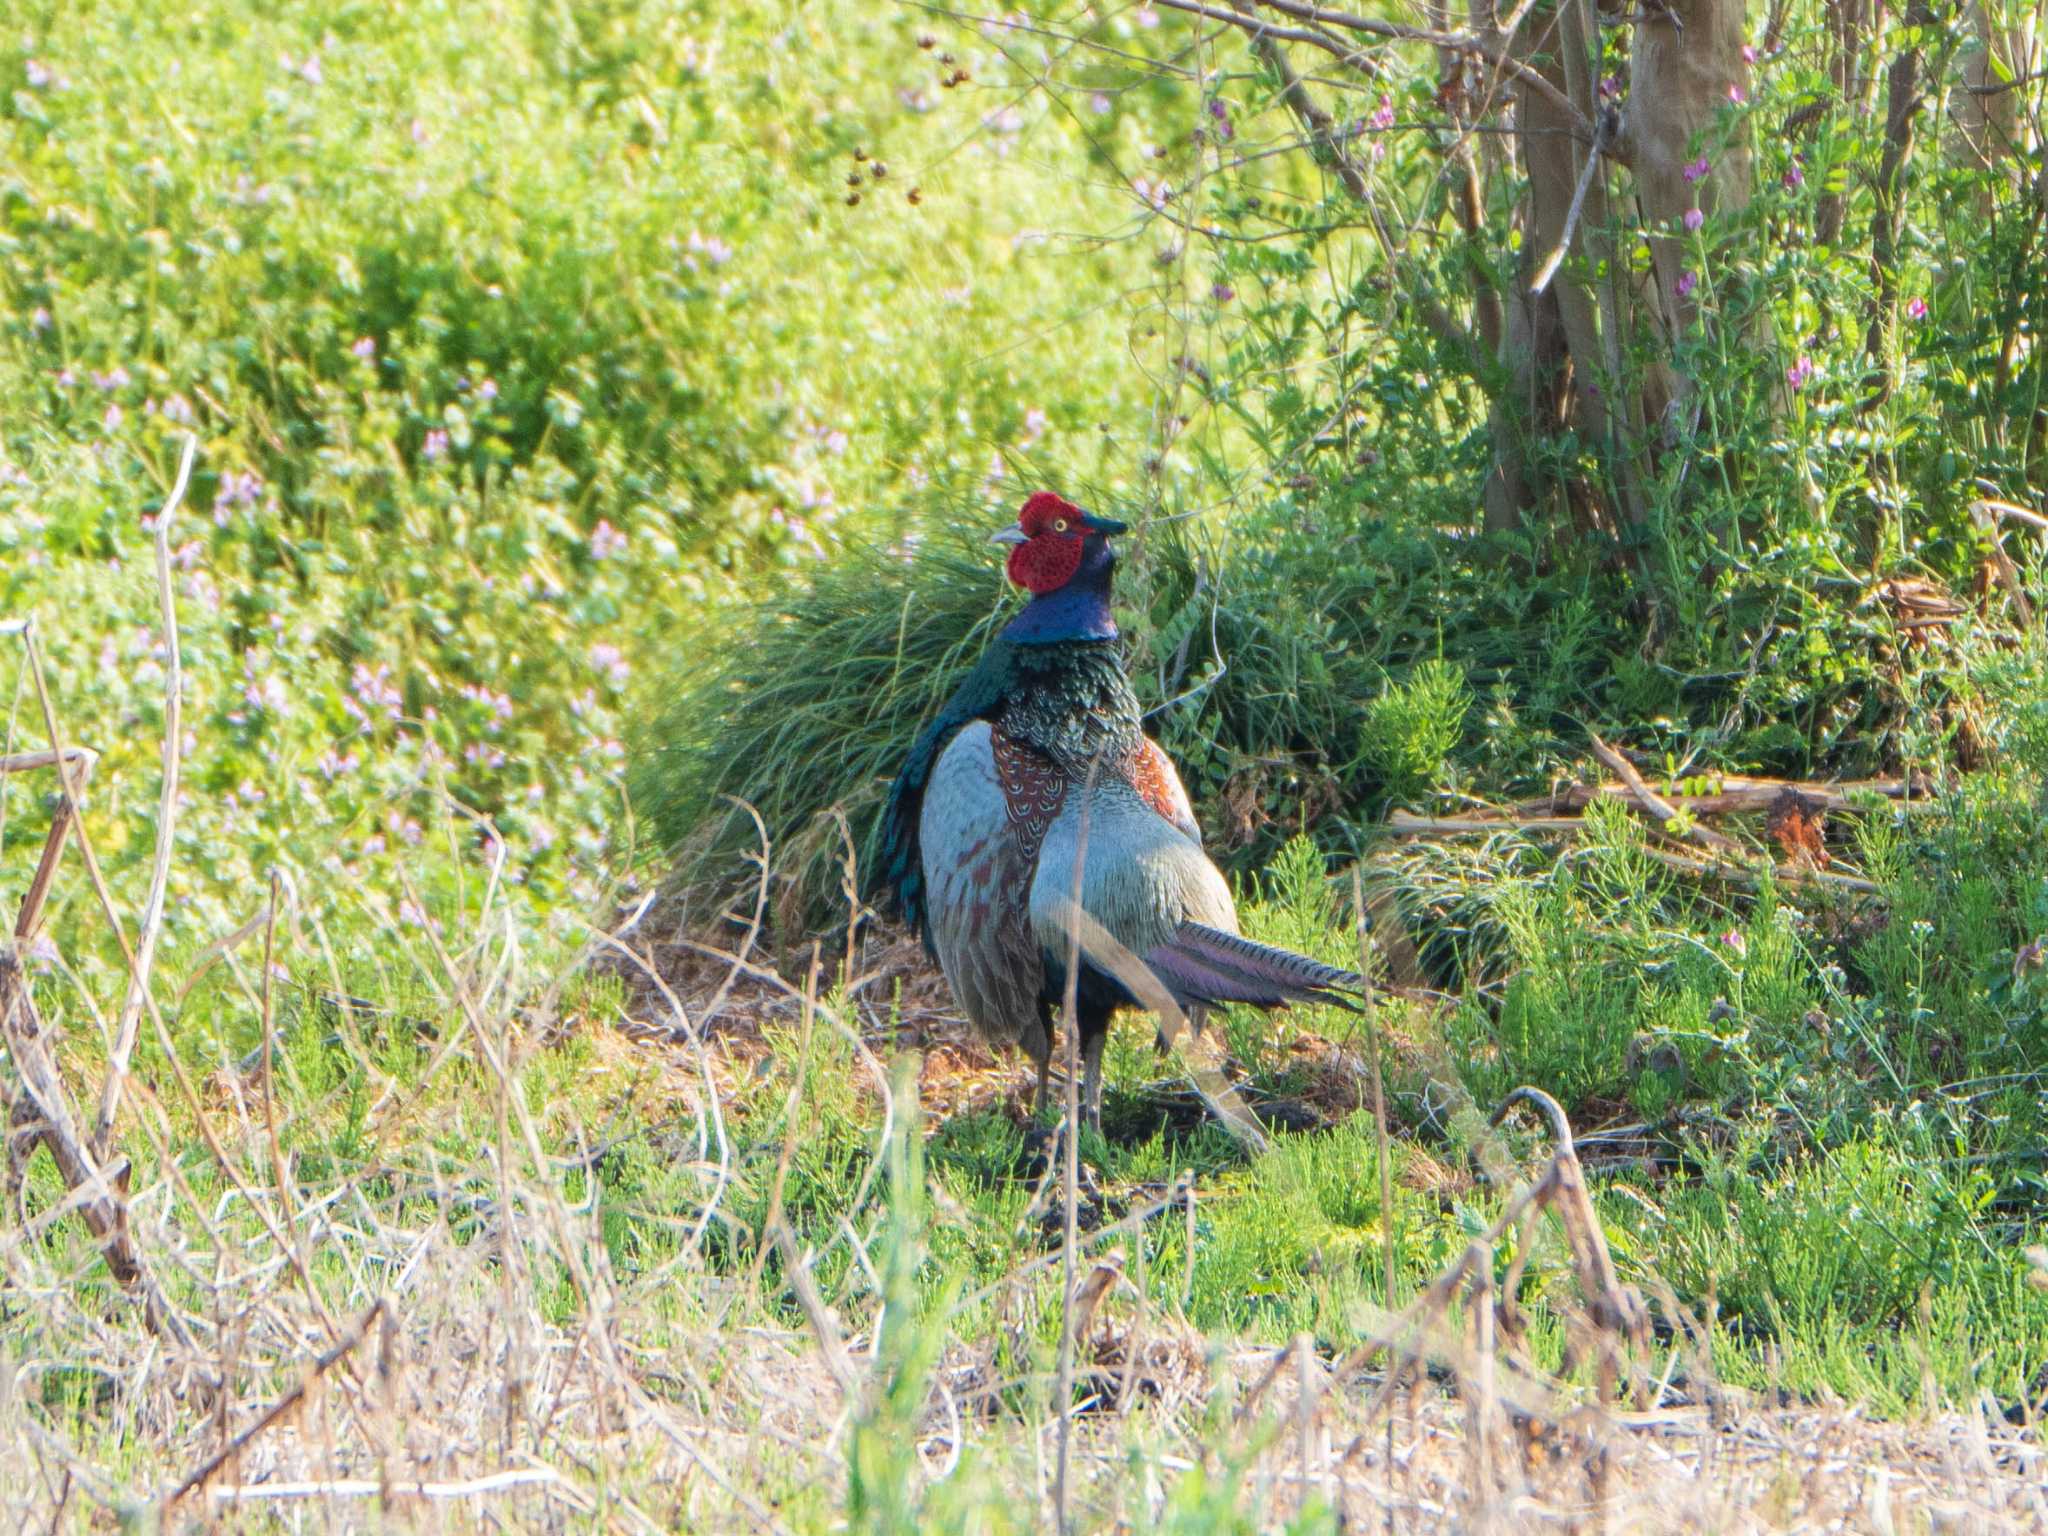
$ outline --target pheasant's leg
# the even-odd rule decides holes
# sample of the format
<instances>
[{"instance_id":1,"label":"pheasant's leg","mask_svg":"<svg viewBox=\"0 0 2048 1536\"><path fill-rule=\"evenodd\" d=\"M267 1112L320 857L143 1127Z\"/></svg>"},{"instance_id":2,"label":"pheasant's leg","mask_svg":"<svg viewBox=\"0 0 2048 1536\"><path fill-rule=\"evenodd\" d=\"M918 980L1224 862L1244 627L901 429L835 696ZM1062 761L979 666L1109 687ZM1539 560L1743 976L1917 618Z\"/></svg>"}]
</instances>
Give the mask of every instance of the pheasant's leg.
<instances>
[{"instance_id":1,"label":"pheasant's leg","mask_svg":"<svg viewBox=\"0 0 2048 1536\"><path fill-rule=\"evenodd\" d=\"M1106 1027L1085 1036L1082 1041L1083 1066L1082 1095L1083 1124L1099 1135L1101 1127L1100 1106L1102 1085L1101 1080L1101 1062L1107 1032Z\"/></svg>"}]
</instances>

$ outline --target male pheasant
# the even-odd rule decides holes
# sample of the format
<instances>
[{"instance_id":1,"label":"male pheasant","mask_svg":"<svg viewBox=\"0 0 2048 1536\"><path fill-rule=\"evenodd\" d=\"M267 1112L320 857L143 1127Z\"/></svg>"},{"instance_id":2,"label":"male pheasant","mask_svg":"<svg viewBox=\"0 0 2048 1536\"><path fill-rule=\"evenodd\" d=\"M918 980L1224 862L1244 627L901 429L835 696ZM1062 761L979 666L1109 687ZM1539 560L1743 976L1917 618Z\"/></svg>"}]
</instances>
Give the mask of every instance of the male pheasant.
<instances>
[{"instance_id":1,"label":"male pheasant","mask_svg":"<svg viewBox=\"0 0 2048 1536\"><path fill-rule=\"evenodd\" d=\"M942 969L967 1020L986 1041L1020 1046L1038 1066L1037 1111L1043 1113L1055 1020L1062 1010L1072 931L1081 928L1076 998L1085 1121L1100 1129L1101 1051L1113 1012L1138 1001L1124 981L1134 954L1184 1009L1238 1002L1270 1007L1294 1001L1343 1002L1338 993L1363 986L1359 976L1241 937L1229 884L1204 852L1188 796L1169 757L1144 734L1111 613L1112 538L1125 525L1090 515L1051 492L1038 492L991 542L1008 546L1007 576L1033 596L915 743L891 790L880 827L879 876ZM1070 922L1079 860L1081 920Z\"/></svg>"}]
</instances>

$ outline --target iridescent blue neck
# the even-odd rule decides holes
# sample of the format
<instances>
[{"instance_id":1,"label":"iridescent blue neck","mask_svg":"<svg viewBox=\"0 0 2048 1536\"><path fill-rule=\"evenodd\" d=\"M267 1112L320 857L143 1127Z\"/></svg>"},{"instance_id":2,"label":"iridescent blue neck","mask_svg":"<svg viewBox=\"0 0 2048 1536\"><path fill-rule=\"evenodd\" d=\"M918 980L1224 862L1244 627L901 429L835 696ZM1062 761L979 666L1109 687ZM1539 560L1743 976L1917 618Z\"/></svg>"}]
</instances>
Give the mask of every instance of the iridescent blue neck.
<instances>
[{"instance_id":1,"label":"iridescent blue neck","mask_svg":"<svg viewBox=\"0 0 2048 1536\"><path fill-rule=\"evenodd\" d=\"M1068 582L1053 592L1036 595L1005 628L1002 635L1014 642L1026 644L1084 640L1110 640L1119 636L1110 608L1110 583L1116 557L1101 534L1088 536L1080 566Z\"/></svg>"}]
</instances>

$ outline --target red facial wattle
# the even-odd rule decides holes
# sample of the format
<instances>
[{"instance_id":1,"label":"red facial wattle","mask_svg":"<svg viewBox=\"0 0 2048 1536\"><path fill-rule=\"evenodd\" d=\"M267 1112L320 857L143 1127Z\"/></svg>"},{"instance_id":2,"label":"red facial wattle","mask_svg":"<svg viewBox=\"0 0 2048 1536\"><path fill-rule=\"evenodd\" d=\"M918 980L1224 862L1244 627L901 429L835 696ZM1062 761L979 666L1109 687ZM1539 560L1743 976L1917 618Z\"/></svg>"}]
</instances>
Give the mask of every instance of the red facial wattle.
<instances>
[{"instance_id":1,"label":"red facial wattle","mask_svg":"<svg viewBox=\"0 0 2048 1536\"><path fill-rule=\"evenodd\" d=\"M1056 591L1072 579L1082 561L1084 537L1076 524L1070 522L1064 530L1039 532L1011 550L1006 568L1010 580L1037 596Z\"/></svg>"}]
</instances>

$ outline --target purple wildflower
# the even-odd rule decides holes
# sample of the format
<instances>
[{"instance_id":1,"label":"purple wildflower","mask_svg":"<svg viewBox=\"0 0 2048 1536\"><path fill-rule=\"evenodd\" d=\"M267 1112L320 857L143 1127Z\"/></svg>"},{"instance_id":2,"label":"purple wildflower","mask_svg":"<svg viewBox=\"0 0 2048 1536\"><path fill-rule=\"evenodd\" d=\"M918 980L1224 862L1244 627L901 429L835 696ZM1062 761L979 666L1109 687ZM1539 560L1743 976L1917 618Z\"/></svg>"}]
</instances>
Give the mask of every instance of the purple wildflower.
<instances>
[{"instance_id":1,"label":"purple wildflower","mask_svg":"<svg viewBox=\"0 0 2048 1536\"><path fill-rule=\"evenodd\" d=\"M1687 210L1683 217L1683 226L1688 233L1697 233L1704 224L1704 215L1701 209L1695 207Z\"/></svg>"},{"instance_id":2,"label":"purple wildflower","mask_svg":"<svg viewBox=\"0 0 2048 1536\"><path fill-rule=\"evenodd\" d=\"M1731 928L1720 936L1720 942L1739 957L1746 954L1746 937L1740 930Z\"/></svg>"},{"instance_id":3,"label":"purple wildflower","mask_svg":"<svg viewBox=\"0 0 2048 1536\"><path fill-rule=\"evenodd\" d=\"M1916 296L1910 300L1906 306L1906 313L1910 319L1917 321L1925 318L1928 312L1928 307L1924 298Z\"/></svg>"},{"instance_id":4,"label":"purple wildflower","mask_svg":"<svg viewBox=\"0 0 2048 1536\"><path fill-rule=\"evenodd\" d=\"M1757 55L1754 46L1746 44L1741 48L1741 53L1744 63L1753 65L1756 61Z\"/></svg>"},{"instance_id":5,"label":"purple wildflower","mask_svg":"<svg viewBox=\"0 0 2048 1536\"><path fill-rule=\"evenodd\" d=\"M52 315L47 307L39 306L32 313L30 319L30 326L32 331L38 333L47 331L52 325Z\"/></svg>"},{"instance_id":6,"label":"purple wildflower","mask_svg":"<svg viewBox=\"0 0 2048 1536\"><path fill-rule=\"evenodd\" d=\"M1374 112L1368 120L1368 127L1374 131L1383 131L1394 126L1395 116L1393 104L1389 95L1383 93Z\"/></svg>"},{"instance_id":7,"label":"purple wildflower","mask_svg":"<svg viewBox=\"0 0 2048 1536\"><path fill-rule=\"evenodd\" d=\"M122 409L118 404L109 404L104 415L103 422L105 429L110 433L116 430L121 426L124 416Z\"/></svg>"},{"instance_id":8,"label":"purple wildflower","mask_svg":"<svg viewBox=\"0 0 2048 1536\"><path fill-rule=\"evenodd\" d=\"M1617 76L1607 76L1602 78L1599 84L1598 93L1602 99L1611 100L1618 100L1621 95L1621 85Z\"/></svg>"},{"instance_id":9,"label":"purple wildflower","mask_svg":"<svg viewBox=\"0 0 2048 1536\"><path fill-rule=\"evenodd\" d=\"M1817 369L1809 357L1802 355L1795 364L1786 370L1787 385L1795 392L1802 390L1806 384L1816 376Z\"/></svg>"},{"instance_id":10,"label":"purple wildflower","mask_svg":"<svg viewBox=\"0 0 2048 1536\"><path fill-rule=\"evenodd\" d=\"M608 682L614 688L622 686L630 676L630 666L623 658L623 654L617 646L606 642L599 642L591 646L588 655L591 666L605 675Z\"/></svg>"},{"instance_id":11,"label":"purple wildflower","mask_svg":"<svg viewBox=\"0 0 2048 1536\"><path fill-rule=\"evenodd\" d=\"M1090 109L1095 115L1102 116L1107 115L1111 112L1113 104L1111 98L1104 92L1094 92L1090 98Z\"/></svg>"},{"instance_id":12,"label":"purple wildflower","mask_svg":"<svg viewBox=\"0 0 2048 1536\"><path fill-rule=\"evenodd\" d=\"M1680 299L1685 299L1693 292L1697 284L1698 278L1696 271L1688 269L1673 283L1673 295Z\"/></svg>"},{"instance_id":13,"label":"purple wildflower","mask_svg":"<svg viewBox=\"0 0 2048 1536\"><path fill-rule=\"evenodd\" d=\"M1228 303L1235 297L1234 290L1229 284L1219 281L1212 285L1212 298L1219 304Z\"/></svg>"},{"instance_id":14,"label":"purple wildflower","mask_svg":"<svg viewBox=\"0 0 2048 1536\"><path fill-rule=\"evenodd\" d=\"M1789 190L1794 190L1802 186L1805 178L1802 167L1798 163L1793 163L1787 168L1782 177L1783 185Z\"/></svg>"},{"instance_id":15,"label":"purple wildflower","mask_svg":"<svg viewBox=\"0 0 2048 1536\"><path fill-rule=\"evenodd\" d=\"M376 345L373 339L367 336L357 338L351 347L351 353L359 359L370 360L376 356Z\"/></svg>"},{"instance_id":16,"label":"purple wildflower","mask_svg":"<svg viewBox=\"0 0 2048 1536\"><path fill-rule=\"evenodd\" d=\"M42 89L49 85L53 78L52 72L37 59L29 59L25 65L25 77L28 85L33 89Z\"/></svg>"},{"instance_id":17,"label":"purple wildflower","mask_svg":"<svg viewBox=\"0 0 2048 1536\"><path fill-rule=\"evenodd\" d=\"M213 505L213 517L217 526L226 526L235 511L255 505L263 492L263 480L251 471L230 471L221 476Z\"/></svg>"},{"instance_id":18,"label":"purple wildflower","mask_svg":"<svg viewBox=\"0 0 2048 1536\"><path fill-rule=\"evenodd\" d=\"M446 455L449 445L449 434L444 430L439 428L429 429L425 435L422 446L423 457L430 462L439 460Z\"/></svg>"},{"instance_id":19,"label":"purple wildflower","mask_svg":"<svg viewBox=\"0 0 2048 1536\"><path fill-rule=\"evenodd\" d=\"M1707 176L1711 168L1709 158L1703 153L1698 159L1686 165L1683 169L1684 180L1689 184L1695 183Z\"/></svg>"},{"instance_id":20,"label":"purple wildflower","mask_svg":"<svg viewBox=\"0 0 2048 1536\"><path fill-rule=\"evenodd\" d=\"M602 560L623 555L628 547L628 535L612 527L608 520L601 519L591 533L589 543L592 559Z\"/></svg>"}]
</instances>

